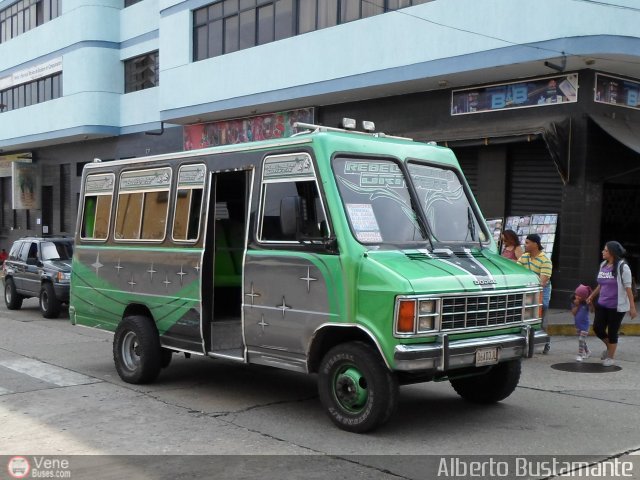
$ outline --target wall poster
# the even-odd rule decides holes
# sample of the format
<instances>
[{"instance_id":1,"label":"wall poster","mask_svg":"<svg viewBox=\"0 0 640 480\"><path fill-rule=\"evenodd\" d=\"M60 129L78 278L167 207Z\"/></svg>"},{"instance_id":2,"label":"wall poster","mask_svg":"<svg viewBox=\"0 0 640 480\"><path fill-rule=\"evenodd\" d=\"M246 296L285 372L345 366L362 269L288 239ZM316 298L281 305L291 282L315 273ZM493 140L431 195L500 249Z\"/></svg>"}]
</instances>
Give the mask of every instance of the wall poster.
<instances>
[{"instance_id":1,"label":"wall poster","mask_svg":"<svg viewBox=\"0 0 640 480\"><path fill-rule=\"evenodd\" d=\"M27 210L36 209L40 209L40 191L38 169L37 165L30 163L12 162L12 191L13 209L23 209Z\"/></svg>"},{"instance_id":2,"label":"wall poster","mask_svg":"<svg viewBox=\"0 0 640 480\"><path fill-rule=\"evenodd\" d=\"M508 83L457 90L452 90L451 115L458 115L505 110L507 109L545 106L563 103L576 103L578 98L578 74L563 75L534 79L521 82Z\"/></svg>"},{"instance_id":3,"label":"wall poster","mask_svg":"<svg viewBox=\"0 0 640 480\"><path fill-rule=\"evenodd\" d=\"M544 252L550 259L553 252L558 218L558 213L552 213L548 214L534 214L522 216L513 216L507 217L504 228L512 230L516 232L520 240L523 250L526 236L534 233L540 235Z\"/></svg>"},{"instance_id":4,"label":"wall poster","mask_svg":"<svg viewBox=\"0 0 640 480\"><path fill-rule=\"evenodd\" d=\"M640 109L640 82L620 78L596 73L596 85L594 95L594 101L598 103L603 103L631 108L636 109Z\"/></svg>"},{"instance_id":5,"label":"wall poster","mask_svg":"<svg viewBox=\"0 0 640 480\"><path fill-rule=\"evenodd\" d=\"M497 246L500 246L501 239L501 235L503 227L504 220L501 216L500 218L487 218L486 221L488 228L489 232L493 238Z\"/></svg>"}]
</instances>

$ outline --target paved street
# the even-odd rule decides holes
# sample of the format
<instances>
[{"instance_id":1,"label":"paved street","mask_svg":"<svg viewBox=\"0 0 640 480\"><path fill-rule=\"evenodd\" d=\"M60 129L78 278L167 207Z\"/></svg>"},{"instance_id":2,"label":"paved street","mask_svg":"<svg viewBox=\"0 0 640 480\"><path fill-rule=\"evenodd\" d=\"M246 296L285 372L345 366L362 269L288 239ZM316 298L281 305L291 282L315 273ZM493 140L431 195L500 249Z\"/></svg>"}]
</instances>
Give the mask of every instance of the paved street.
<instances>
[{"instance_id":1,"label":"paved street","mask_svg":"<svg viewBox=\"0 0 640 480\"><path fill-rule=\"evenodd\" d=\"M41 318L35 300L26 300L22 311L12 312L0 308L0 455L251 455L242 457L141 457L134 463L130 457L85 457L86 470L78 469L93 478L175 478L175 470L195 477L215 471L224 473L221 478L428 478L424 463L438 458L423 455L580 455L601 461L640 453L640 337L622 337L618 363L622 370L597 373L579 373L557 370L559 363L573 364L578 341L571 337L554 337L550 354L525 361L520 385L512 396L498 405L483 407L462 402L447 382L402 386L398 412L386 426L368 435L349 434L334 427L322 410L316 392L315 377L263 367L240 365L200 358L185 359L178 356L154 385L136 386L123 383L116 374L112 359L110 334L70 325L66 313L54 321ZM640 461L629 478L640 478ZM598 340L589 338L593 351L599 353ZM96 463L107 466L96 476Z\"/></svg>"}]
</instances>

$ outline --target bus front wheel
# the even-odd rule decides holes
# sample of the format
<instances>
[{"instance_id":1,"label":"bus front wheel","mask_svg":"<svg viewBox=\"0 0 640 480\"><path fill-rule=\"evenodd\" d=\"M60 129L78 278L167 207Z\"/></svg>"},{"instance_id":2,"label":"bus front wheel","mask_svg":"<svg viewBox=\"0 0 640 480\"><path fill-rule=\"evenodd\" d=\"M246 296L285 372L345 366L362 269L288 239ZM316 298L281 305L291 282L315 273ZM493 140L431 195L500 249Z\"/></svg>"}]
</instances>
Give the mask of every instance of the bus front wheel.
<instances>
[{"instance_id":1,"label":"bus front wheel","mask_svg":"<svg viewBox=\"0 0 640 480\"><path fill-rule=\"evenodd\" d=\"M394 374L390 372L376 351L367 344L360 342L351 342L335 346L324 357L320 365L318 380L319 397L331 420L341 429L356 433L362 433L372 430L386 422L392 415L397 404L398 392L398 382Z\"/></svg>"},{"instance_id":2,"label":"bus front wheel","mask_svg":"<svg viewBox=\"0 0 640 480\"><path fill-rule=\"evenodd\" d=\"M514 391L518 384L521 372L521 361L519 359L498 364L494 366L486 373L478 375L456 379L452 378L450 382L455 391L464 399L472 403L487 404L498 402L505 399Z\"/></svg>"},{"instance_id":3,"label":"bus front wheel","mask_svg":"<svg viewBox=\"0 0 640 480\"><path fill-rule=\"evenodd\" d=\"M143 316L130 316L123 319L116 330L114 337L113 352L115 367L121 379L127 383L138 384L149 383L155 380L160 372L162 363L161 348L157 332L152 324L152 320Z\"/></svg>"}]
</instances>

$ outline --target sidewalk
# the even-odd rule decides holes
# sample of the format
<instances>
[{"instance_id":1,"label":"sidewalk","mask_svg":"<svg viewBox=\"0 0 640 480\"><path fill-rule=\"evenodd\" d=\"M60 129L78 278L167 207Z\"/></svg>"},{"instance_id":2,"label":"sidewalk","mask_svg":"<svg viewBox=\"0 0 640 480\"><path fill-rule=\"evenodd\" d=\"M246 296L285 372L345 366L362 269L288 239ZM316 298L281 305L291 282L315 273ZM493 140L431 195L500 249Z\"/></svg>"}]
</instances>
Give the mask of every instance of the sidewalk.
<instances>
[{"instance_id":1,"label":"sidewalk","mask_svg":"<svg viewBox=\"0 0 640 480\"><path fill-rule=\"evenodd\" d=\"M565 310L551 308L547 314L547 326L546 331L551 335L564 335L571 336L576 334L573 316L569 309ZM640 314L633 321L627 313L623 320L620 332L621 335L636 336L640 336ZM593 322L593 312L590 316L591 325ZM593 335L593 331L590 327L590 335Z\"/></svg>"}]
</instances>

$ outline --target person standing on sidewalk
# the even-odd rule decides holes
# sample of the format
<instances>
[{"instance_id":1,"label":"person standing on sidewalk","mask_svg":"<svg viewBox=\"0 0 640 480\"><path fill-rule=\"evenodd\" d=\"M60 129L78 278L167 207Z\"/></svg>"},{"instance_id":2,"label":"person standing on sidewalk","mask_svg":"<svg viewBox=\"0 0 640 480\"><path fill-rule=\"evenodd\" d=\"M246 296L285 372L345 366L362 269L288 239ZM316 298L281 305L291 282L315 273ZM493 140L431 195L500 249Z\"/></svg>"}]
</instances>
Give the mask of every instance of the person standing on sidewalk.
<instances>
[{"instance_id":1,"label":"person standing on sidewalk","mask_svg":"<svg viewBox=\"0 0 640 480\"><path fill-rule=\"evenodd\" d=\"M518 259L518 263L524 266L538 275L543 289L543 313L542 326L546 329L546 315L549 307L551 292L552 261L545 255L541 242L541 237L537 234L528 234L525 240L525 253ZM550 349L550 343L546 343L544 348L543 353L548 353Z\"/></svg>"},{"instance_id":2,"label":"person standing on sidewalk","mask_svg":"<svg viewBox=\"0 0 640 480\"><path fill-rule=\"evenodd\" d=\"M505 230L502 234L502 239L503 249L500 255L511 260L516 261L521 257L523 253L518 236L513 230Z\"/></svg>"},{"instance_id":3,"label":"person standing on sidewalk","mask_svg":"<svg viewBox=\"0 0 640 480\"><path fill-rule=\"evenodd\" d=\"M579 342L578 345L578 354L576 358L576 362L581 362L589 357L591 353L588 347L586 340L588 335L589 325L589 313L592 306L587 303L587 298L592 294L592 288L586 285L580 284L576 289L571 299L572 300L571 311L573 315Z\"/></svg>"},{"instance_id":4,"label":"person standing on sidewalk","mask_svg":"<svg viewBox=\"0 0 640 480\"><path fill-rule=\"evenodd\" d=\"M603 366L613 366L618 342L618 333L624 316L628 311L632 319L636 317L637 313L632 291L632 275L628 263L622 259L626 252L622 245L616 241L610 241L605 244L602 254L603 261L601 264L597 279L598 285L592 294L588 297L587 302L591 304L597 298L595 305L595 315L593 327L595 333L604 343L606 347L601 356Z\"/></svg>"}]
</instances>

